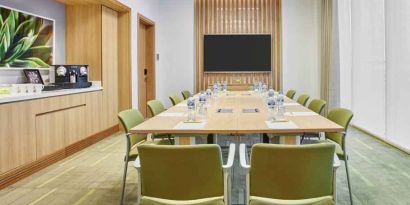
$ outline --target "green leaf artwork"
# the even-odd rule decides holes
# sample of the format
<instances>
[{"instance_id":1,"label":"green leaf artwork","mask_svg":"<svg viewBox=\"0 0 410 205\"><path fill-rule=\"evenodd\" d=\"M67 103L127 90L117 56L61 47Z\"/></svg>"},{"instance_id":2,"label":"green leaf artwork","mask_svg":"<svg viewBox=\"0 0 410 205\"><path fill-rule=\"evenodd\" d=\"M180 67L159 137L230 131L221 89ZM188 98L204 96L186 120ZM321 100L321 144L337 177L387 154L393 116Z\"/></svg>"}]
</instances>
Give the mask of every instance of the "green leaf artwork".
<instances>
[{"instance_id":1,"label":"green leaf artwork","mask_svg":"<svg viewBox=\"0 0 410 205\"><path fill-rule=\"evenodd\" d=\"M54 22L50 20L6 8L0 6L0 69L9 68L47 68L53 64L53 30Z\"/></svg>"}]
</instances>

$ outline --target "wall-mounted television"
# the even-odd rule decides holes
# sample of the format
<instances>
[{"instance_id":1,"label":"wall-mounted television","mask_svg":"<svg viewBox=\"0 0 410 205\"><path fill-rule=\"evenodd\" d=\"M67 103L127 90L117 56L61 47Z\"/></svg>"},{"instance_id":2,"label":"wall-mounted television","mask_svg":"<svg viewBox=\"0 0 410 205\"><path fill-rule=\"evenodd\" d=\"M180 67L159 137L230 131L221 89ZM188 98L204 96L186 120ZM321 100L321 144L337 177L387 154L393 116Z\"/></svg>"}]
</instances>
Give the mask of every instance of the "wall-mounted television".
<instances>
[{"instance_id":1,"label":"wall-mounted television","mask_svg":"<svg viewBox=\"0 0 410 205\"><path fill-rule=\"evenodd\" d=\"M266 72L271 71L271 35L204 35L204 72Z\"/></svg>"}]
</instances>

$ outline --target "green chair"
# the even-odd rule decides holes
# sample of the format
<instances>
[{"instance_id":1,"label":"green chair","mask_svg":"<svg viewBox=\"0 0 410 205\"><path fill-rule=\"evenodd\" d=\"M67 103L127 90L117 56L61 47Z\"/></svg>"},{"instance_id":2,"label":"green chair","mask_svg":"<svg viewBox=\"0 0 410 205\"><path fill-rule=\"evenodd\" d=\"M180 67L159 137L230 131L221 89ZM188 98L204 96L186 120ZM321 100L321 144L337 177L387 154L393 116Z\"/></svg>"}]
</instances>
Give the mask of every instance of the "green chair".
<instances>
[{"instance_id":1,"label":"green chair","mask_svg":"<svg viewBox=\"0 0 410 205\"><path fill-rule=\"evenodd\" d=\"M121 200L121 205L123 202L125 189L126 179L127 174L128 162L133 161L137 158L138 154L137 150L136 145L141 144L161 144L161 145L165 144L169 144L168 140L163 140L147 141L147 135L136 134L132 134L128 131L132 128L138 125L144 121L144 117L140 111L133 109L129 109L131 110L126 110L119 113L118 117L123 127L126 132L126 140L127 144L126 149L126 154L124 159L125 165L124 167L123 182Z\"/></svg>"},{"instance_id":2,"label":"green chair","mask_svg":"<svg viewBox=\"0 0 410 205\"><path fill-rule=\"evenodd\" d=\"M328 119L338 124L344 128L344 132L342 133L325 133L325 140L319 141L322 142L328 142L334 144L336 147L336 152L339 159L344 161L345 162L345 166L348 184L349 194L351 204L353 204L351 185L350 180L348 166L348 156L346 150L346 133L351 120L353 117L353 112L347 109L341 108L336 108L330 110L327 116Z\"/></svg>"},{"instance_id":3,"label":"green chair","mask_svg":"<svg viewBox=\"0 0 410 205\"><path fill-rule=\"evenodd\" d=\"M325 107L327 103L326 102L326 101L319 99L313 99L308 106L308 110L309 109L315 112L320 115Z\"/></svg>"},{"instance_id":4,"label":"green chair","mask_svg":"<svg viewBox=\"0 0 410 205\"><path fill-rule=\"evenodd\" d=\"M292 204L315 205L334 205L336 200L335 175L336 169L340 166L340 162L335 155L335 146L330 144L295 145L257 144L252 147L251 153L250 166L247 162L247 153L245 144L241 144L239 152L240 154L240 163L246 172L246 205L288 205Z\"/></svg>"},{"instance_id":5,"label":"green chair","mask_svg":"<svg viewBox=\"0 0 410 205\"><path fill-rule=\"evenodd\" d=\"M182 90L184 91L181 91L182 97L183 95L184 100L188 99L192 94L191 95L190 91L186 90Z\"/></svg>"},{"instance_id":6,"label":"green chair","mask_svg":"<svg viewBox=\"0 0 410 205\"><path fill-rule=\"evenodd\" d=\"M320 115L325 107L326 105L326 101L319 99L313 99L308 106L308 110L309 109ZM313 138L311 137L315 137L319 139L320 139L320 137L319 133L304 133L301 138L301 145L302 143L306 137Z\"/></svg>"},{"instance_id":7,"label":"green chair","mask_svg":"<svg viewBox=\"0 0 410 205\"><path fill-rule=\"evenodd\" d=\"M174 106L180 103L181 102L183 101L177 96L175 95L171 95L173 96L169 96L169 100L170 99L173 106Z\"/></svg>"},{"instance_id":8,"label":"green chair","mask_svg":"<svg viewBox=\"0 0 410 205\"><path fill-rule=\"evenodd\" d=\"M148 107L152 116L155 116L167 110L165 108L161 101L157 100L151 100L147 102ZM174 139L170 136L172 135L166 134L153 134L152 137L154 139L158 139L156 138L162 139L166 138L171 142L169 143L174 144Z\"/></svg>"},{"instance_id":9,"label":"green chair","mask_svg":"<svg viewBox=\"0 0 410 205\"><path fill-rule=\"evenodd\" d=\"M310 96L306 94L303 94L299 96L297 100L297 103L302 104L300 105L306 106L307 101L309 100Z\"/></svg>"},{"instance_id":10,"label":"green chair","mask_svg":"<svg viewBox=\"0 0 410 205\"><path fill-rule=\"evenodd\" d=\"M288 90L286 94L287 97L291 99L293 99L296 93L296 91L294 90Z\"/></svg>"},{"instance_id":11,"label":"green chair","mask_svg":"<svg viewBox=\"0 0 410 205\"><path fill-rule=\"evenodd\" d=\"M165 111L166 110L164 106L161 101L157 100L151 100L147 102L147 104L149 108L150 112L152 116L155 116Z\"/></svg>"},{"instance_id":12,"label":"green chair","mask_svg":"<svg viewBox=\"0 0 410 205\"><path fill-rule=\"evenodd\" d=\"M170 146L160 146L144 145L138 146L140 155L134 164L138 171L139 181L137 195L139 205L173 205L178 204L201 205L225 205L230 204L230 193L231 185L230 176L235 154L235 145L231 143L227 163L223 166L221 151L219 145L192 145Z\"/></svg>"}]
</instances>

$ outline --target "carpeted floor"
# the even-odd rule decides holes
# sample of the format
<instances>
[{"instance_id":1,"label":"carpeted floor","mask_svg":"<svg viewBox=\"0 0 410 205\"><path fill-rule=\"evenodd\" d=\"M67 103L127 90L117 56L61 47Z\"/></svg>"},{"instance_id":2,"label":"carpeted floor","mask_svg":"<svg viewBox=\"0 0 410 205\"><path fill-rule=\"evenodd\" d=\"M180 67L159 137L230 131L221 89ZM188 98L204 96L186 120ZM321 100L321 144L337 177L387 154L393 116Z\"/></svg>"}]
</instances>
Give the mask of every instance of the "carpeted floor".
<instances>
[{"instance_id":1,"label":"carpeted floor","mask_svg":"<svg viewBox=\"0 0 410 205\"><path fill-rule=\"evenodd\" d=\"M105 205L118 204L121 190L121 181L123 169L123 155L125 147L124 137L120 134L116 134L70 157L47 168L11 186L0 191L0 204L25 205L39 205L43 204L52 205L69 205L92 204ZM347 144L350 155L350 172L355 205L405 205L410 204L410 156L390 146L380 142L358 130L349 129ZM233 204L244 204L244 174L238 163L235 163L233 181ZM344 165L342 164L337 173L337 202L342 205L349 204L349 199ZM126 204L136 204L136 172L130 162L126 193ZM251 136L243 136L240 141L250 144L259 142L259 137ZM223 137L218 138L219 144L225 145L233 138ZM228 151L223 148L225 158Z\"/></svg>"}]
</instances>

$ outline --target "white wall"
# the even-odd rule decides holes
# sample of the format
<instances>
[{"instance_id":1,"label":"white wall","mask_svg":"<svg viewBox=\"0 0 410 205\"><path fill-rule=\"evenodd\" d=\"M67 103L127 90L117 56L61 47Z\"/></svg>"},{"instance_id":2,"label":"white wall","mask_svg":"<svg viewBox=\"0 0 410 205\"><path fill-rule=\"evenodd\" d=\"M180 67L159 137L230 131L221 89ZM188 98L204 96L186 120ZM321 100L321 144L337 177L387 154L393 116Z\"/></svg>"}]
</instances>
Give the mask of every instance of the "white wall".
<instances>
[{"instance_id":1,"label":"white wall","mask_svg":"<svg viewBox=\"0 0 410 205\"><path fill-rule=\"evenodd\" d=\"M132 108L138 108L138 80L137 82L138 77L137 70L138 64L137 59L138 43L137 38L138 40L138 14L141 14L155 22L157 25L158 21L159 6L159 0L118 0L128 6L132 9L131 20L132 23L131 28L131 39L132 46L131 44L132 53L131 51L132 59L131 57L132 65ZM160 78L160 74L161 73L157 72L156 79ZM158 39L158 32L156 32L156 39ZM156 45L156 50L158 50L158 42ZM158 85L157 88L158 90Z\"/></svg>"},{"instance_id":2,"label":"white wall","mask_svg":"<svg viewBox=\"0 0 410 205\"><path fill-rule=\"evenodd\" d=\"M186 89L192 92L194 91L195 58L194 21L194 0L169 0L167 1L162 1L159 5L159 10L158 39L158 52L160 55L160 59L157 63L157 73L159 74L157 80L157 97L168 106L172 105L168 97L168 95L175 94L181 96L181 90Z\"/></svg>"},{"instance_id":3,"label":"white wall","mask_svg":"<svg viewBox=\"0 0 410 205\"><path fill-rule=\"evenodd\" d=\"M386 68L385 65L385 35L384 0L362 0L358 1L352 1L352 54L353 58L352 71L353 78L352 79L352 108L355 115L353 121L353 123L379 136L385 136L385 88L386 90L385 79Z\"/></svg>"},{"instance_id":4,"label":"white wall","mask_svg":"<svg viewBox=\"0 0 410 205\"><path fill-rule=\"evenodd\" d=\"M55 49L54 47L55 62L53 63L60 64L65 63L65 5L58 3L54 0L29 0L31 1L23 0L0 0L0 5L2 5L20 10L26 12L45 17L55 20ZM15 71L9 70L5 71L0 69L0 83L15 83L25 81L25 78L21 71Z\"/></svg>"},{"instance_id":5,"label":"white wall","mask_svg":"<svg viewBox=\"0 0 410 205\"><path fill-rule=\"evenodd\" d=\"M387 139L392 142L410 151L410 136L409 138L410 129L408 116L410 116L410 110L409 106L410 98L410 33L410 0L387 0L385 5L386 17L386 35L387 77Z\"/></svg>"},{"instance_id":6,"label":"white wall","mask_svg":"<svg viewBox=\"0 0 410 205\"><path fill-rule=\"evenodd\" d=\"M295 89L297 94L306 93L311 95L311 98L320 98L320 44L320 0L286 0L282 2L282 27L283 31L282 35L283 45L283 86L285 91L289 89Z\"/></svg>"}]
</instances>

